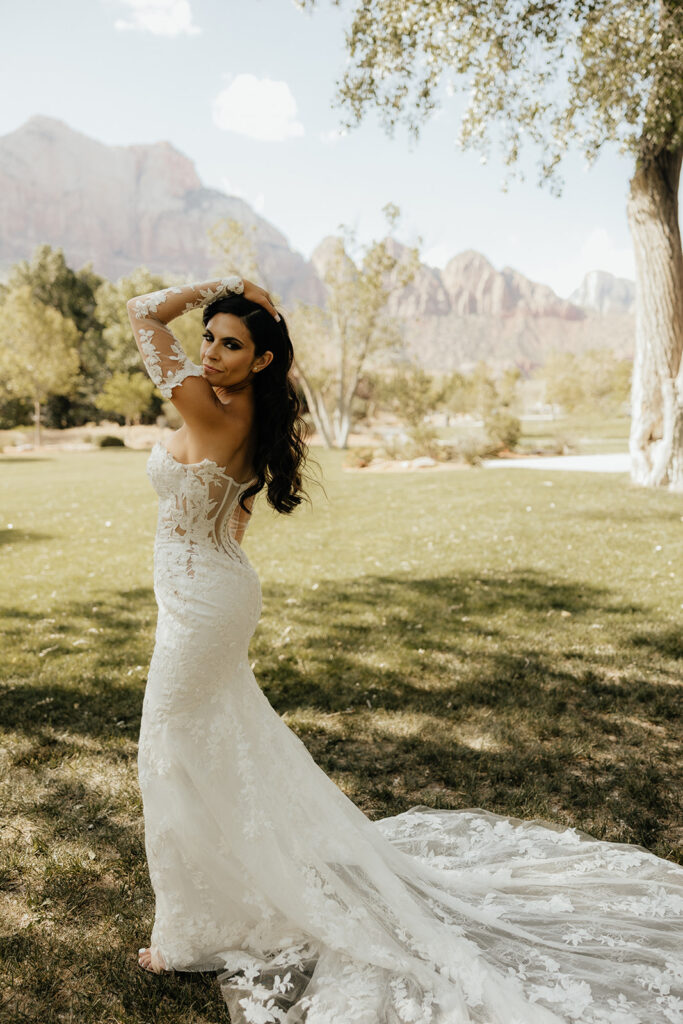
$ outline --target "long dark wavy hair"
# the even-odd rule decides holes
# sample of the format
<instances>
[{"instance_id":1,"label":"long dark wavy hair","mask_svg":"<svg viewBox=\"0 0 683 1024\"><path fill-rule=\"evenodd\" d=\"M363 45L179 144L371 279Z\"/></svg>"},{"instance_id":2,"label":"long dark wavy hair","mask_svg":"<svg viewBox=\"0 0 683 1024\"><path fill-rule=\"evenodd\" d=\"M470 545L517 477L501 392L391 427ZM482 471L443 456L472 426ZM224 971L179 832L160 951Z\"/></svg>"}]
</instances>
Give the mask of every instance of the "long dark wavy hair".
<instances>
[{"instance_id":1,"label":"long dark wavy hair","mask_svg":"<svg viewBox=\"0 0 683 1024\"><path fill-rule=\"evenodd\" d=\"M229 295L205 306L203 313L204 326L217 313L226 313L239 317L247 328L254 344L256 357L269 350L274 356L267 366L254 375L252 383L255 400L256 450L253 462L258 480L240 496L240 506L249 513L244 501L267 487L267 502L279 513L291 513L307 496L303 488L303 471L308 451L306 441L306 425L301 416L301 404L290 374L294 353L286 322L281 313L279 322L262 306L239 295Z\"/></svg>"}]
</instances>

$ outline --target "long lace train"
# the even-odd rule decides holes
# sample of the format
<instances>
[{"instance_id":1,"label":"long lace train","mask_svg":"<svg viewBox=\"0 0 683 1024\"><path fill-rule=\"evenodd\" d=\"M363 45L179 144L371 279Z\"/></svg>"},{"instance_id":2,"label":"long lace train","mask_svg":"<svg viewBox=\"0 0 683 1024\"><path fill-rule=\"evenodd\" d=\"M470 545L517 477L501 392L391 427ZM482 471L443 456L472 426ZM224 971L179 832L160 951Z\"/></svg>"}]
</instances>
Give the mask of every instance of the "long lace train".
<instances>
[{"instance_id":1,"label":"long lace train","mask_svg":"<svg viewBox=\"0 0 683 1024\"><path fill-rule=\"evenodd\" d=\"M216 970L234 1024L560 1024L674 1024L681 1019L683 869L636 847L597 841L572 829L502 818L479 809L443 812L419 808L380 822L370 822L321 770L267 701L249 667L248 645L262 609L259 579L237 540L238 497L245 487L210 460L184 466L157 444L147 467L160 501L155 550L155 592L159 608L156 641L145 694L139 744L139 776L144 807L146 852L157 904L152 939L168 966L181 970ZM161 379L171 391L193 375L169 340ZM140 304L147 321L165 301L163 292ZM147 347L165 336L163 327L142 326ZM173 301L189 305L191 296L178 289Z\"/></svg>"}]
</instances>

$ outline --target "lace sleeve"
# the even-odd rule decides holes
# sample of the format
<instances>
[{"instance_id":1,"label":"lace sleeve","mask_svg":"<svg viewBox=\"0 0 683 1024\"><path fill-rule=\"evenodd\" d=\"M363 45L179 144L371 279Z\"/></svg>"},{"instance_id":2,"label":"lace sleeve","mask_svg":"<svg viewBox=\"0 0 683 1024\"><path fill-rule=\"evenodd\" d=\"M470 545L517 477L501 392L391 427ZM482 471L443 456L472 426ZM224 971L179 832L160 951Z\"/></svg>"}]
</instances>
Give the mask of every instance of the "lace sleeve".
<instances>
[{"instance_id":1,"label":"lace sleeve","mask_svg":"<svg viewBox=\"0 0 683 1024\"><path fill-rule=\"evenodd\" d=\"M127 304L128 313L137 345L149 376L165 398L171 398L173 389L190 376L202 376L202 367L191 361L182 348L180 343L167 325L172 319L198 306L204 306L229 293L242 294L243 284L239 277L230 277L202 283L171 287L132 298Z\"/></svg>"}]
</instances>

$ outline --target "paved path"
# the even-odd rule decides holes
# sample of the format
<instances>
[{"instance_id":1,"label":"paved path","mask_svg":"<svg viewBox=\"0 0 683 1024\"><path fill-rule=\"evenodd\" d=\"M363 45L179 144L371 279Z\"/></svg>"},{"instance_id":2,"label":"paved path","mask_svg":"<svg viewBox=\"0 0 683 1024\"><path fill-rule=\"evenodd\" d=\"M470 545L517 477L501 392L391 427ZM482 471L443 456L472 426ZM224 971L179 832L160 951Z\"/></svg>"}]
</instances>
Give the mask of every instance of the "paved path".
<instances>
[{"instance_id":1,"label":"paved path","mask_svg":"<svg viewBox=\"0 0 683 1024\"><path fill-rule=\"evenodd\" d=\"M547 471L552 470L611 473L628 473L630 469L630 457L628 453L541 457L530 458L496 459L484 460L483 465L487 468L497 468L501 469L514 468L535 469Z\"/></svg>"}]
</instances>

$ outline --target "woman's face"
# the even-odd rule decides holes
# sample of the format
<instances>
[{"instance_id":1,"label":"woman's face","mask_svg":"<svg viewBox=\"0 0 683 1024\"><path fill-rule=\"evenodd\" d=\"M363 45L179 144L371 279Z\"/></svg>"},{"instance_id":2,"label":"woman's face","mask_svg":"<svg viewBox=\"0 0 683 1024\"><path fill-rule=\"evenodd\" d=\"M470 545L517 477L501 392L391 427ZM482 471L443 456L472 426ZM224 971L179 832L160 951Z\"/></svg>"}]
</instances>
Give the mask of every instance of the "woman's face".
<instances>
[{"instance_id":1,"label":"woman's face","mask_svg":"<svg viewBox=\"0 0 683 1024\"><path fill-rule=\"evenodd\" d=\"M253 374L264 368L272 360L272 353L268 352L263 353L257 358L255 354L254 344L248 329L239 317L226 313L217 313L210 319L205 327L201 347L201 359L205 377L213 387L232 387L245 381Z\"/></svg>"}]
</instances>

